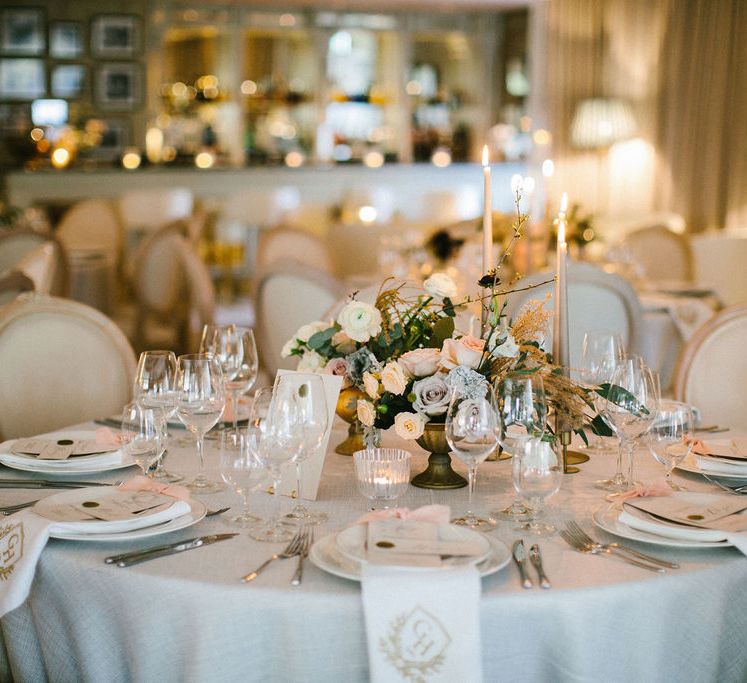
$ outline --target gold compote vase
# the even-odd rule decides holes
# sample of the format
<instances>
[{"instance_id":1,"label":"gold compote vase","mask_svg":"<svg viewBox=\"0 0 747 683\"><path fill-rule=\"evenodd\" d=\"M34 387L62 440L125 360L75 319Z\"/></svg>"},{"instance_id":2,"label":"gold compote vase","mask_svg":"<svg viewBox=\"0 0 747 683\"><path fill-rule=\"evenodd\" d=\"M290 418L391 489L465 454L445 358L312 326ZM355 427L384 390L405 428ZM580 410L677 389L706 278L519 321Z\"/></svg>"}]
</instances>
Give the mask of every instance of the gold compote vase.
<instances>
[{"instance_id":1,"label":"gold compote vase","mask_svg":"<svg viewBox=\"0 0 747 683\"><path fill-rule=\"evenodd\" d=\"M422 436L417 439L417 444L430 453L427 469L410 480L413 486L432 489L454 489L467 486L467 480L452 469L449 445L445 433L445 424L428 422L425 426L425 430Z\"/></svg>"},{"instance_id":2,"label":"gold compote vase","mask_svg":"<svg viewBox=\"0 0 747 683\"><path fill-rule=\"evenodd\" d=\"M349 424L348 433L348 437L335 448L335 452L342 455L352 455L359 450L365 449L364 432L363 427L357 418L357 401L366 396L364 392L354 387L349 387L340 392L336 406L336 412L339 417Z\"/></svg>"}]
</instances>

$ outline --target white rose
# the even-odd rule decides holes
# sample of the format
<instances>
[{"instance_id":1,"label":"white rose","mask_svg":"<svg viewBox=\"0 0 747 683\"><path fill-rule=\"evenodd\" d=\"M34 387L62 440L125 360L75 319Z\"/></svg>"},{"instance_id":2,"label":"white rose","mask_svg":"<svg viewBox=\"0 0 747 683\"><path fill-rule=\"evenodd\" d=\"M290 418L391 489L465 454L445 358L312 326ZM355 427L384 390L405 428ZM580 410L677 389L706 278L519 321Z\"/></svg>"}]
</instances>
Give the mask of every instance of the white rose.
<instances>
[{"instance_id":1,"label":"white rose","mask_svg":"<svg viewBox=\"0 0 747 683\"><path fill-rule=\"evenodd\" d=\"M310 372L319 372L325 367L325 360L321 355L314 351L306 351L301 358L296 369L299 371Z\"/></svg>"},{"instance_id":2,"label":"white rose","mask_svg":"<svg viewBox=\"0 0 747 683\"><path fill-rule=\"evenodd\" d=\"M296 339L294 338L287 341L282 348L281 353L281 357L286 358L291 356L292 352L296 346Z\"/></svg>"},{"instance_id":3,"label":"white rose","mask_svg":"<svg viewBox=\"0 0 747 683\"><path fill-rule=\"evenodd\" d=\"M394 422L395 431L398 436L407 440L413 440L419 438L424 432L427 419L425 416L419 413L402 412L396 415Z\"/></svg>"},{"instance_id":4,"label":"white rose","mask_svg":"<svg viewBox=\"0 0 747 683\"><path fill-rule=\"evenodd\" d=\"M416 411L432 416L443 415L446 411L453 392L446 382L446 376L442 373L438 373L434 375L414 382L411 390L415 397L413 405Z\"/></svg>"},{"instance_id":5,"label":"white rose","mask_svg":"<svg viewBox=\"0 0 747 683\"><path fill-rule=\"evenodd\" d=\"M372 305L357 301L351 301L339 314L337 321L341 327L343 332L351 339L362 343L367 341L373 336L377 335L381 330L382 317L380 311Z\"/></svg>"},{"instance_id":6,"label":"white rose","mask_svg":"<svg viewBox=\"0 0 747 683\"><path fill-rule=\"evenodd\" d=\"M403 394L407 386L408 380L401 366L396 361L389 361L381 372L381 381L385 390L393 394L398 395Z\"/></svg>"},{"instance_id":7,"label":"white rose","mask_svg":"<svg viewBox=\"0 0 747 683\"><path fill-rule=\"evenodd\" d=\"M371 402L364 400L357 400L357 419L365 426L370 427L374 425L376 414L374 406Z\"/></svg>"},{"instance_id":8,"label":"white rose","mask_svg":"<svg viewBox=\"0 0 747 683\"><path fill-rule=\"evenodd\" d=\"M328 322L320 321L316 321L311 323L304 325L296 332L295 339L296 339L302 342L308 342L311 337L318 332L324 331L331 326Z\"/></svg>"},{"instance_id":9,"label":"white rose","mask_svg":"<svg viewBox=\"0 0 747 683\"><path fill-rule=\"evenodd\" d=\"M480 365L486 340L476 338L469 335L465 335L457 340L453 339L449 339L445 340L441 351L441 365L445 368L452 369L460 365L475 369Z\"/></svg>"},{"instance_id":10,"label":"white rose","mask_svg":"<svg viewBox=\"0 0 747 683\"><path fill-rule=\"evenodd\" d=\"M433 296L444 298L454 298L457 294L457 288L452 278L445 273L435 273L424 281L423 285L426 291Z\"/></svg>"},{"instance_id":11,"label":"white rose","mask_svg":"<svg viewBox=\"0 0 747 683\"><path fill-rule=\"evenodd\" d=\"M379 398L379 381L374 375L367 371L363 375L363 380L364 388L367 394L373 399Z\"/></svg>"},{"instance_id":12,"label":"white rose","mask_svg":"<svg viewBox=\"0 0 747 683\"><path fill-rule=\"evenodd\" d=\"M423 348L405 352L398 360L399 364L403 367L404 370L414 377L423 377L433 375L437 370L440 362L441 354L439 350L434 348Z\"/></svg>"},{"instance_id":13,"label":"white rose","mask_svg":"<svg viewBox=\"0 0 747 683\"><path fill-rule=\"evenodd\" d=\"M513 358L519 356L519 347L512 335L510 333L504 342L494 349L492 355L496 357L500 357Z\"/></svg>"}]
</instances>

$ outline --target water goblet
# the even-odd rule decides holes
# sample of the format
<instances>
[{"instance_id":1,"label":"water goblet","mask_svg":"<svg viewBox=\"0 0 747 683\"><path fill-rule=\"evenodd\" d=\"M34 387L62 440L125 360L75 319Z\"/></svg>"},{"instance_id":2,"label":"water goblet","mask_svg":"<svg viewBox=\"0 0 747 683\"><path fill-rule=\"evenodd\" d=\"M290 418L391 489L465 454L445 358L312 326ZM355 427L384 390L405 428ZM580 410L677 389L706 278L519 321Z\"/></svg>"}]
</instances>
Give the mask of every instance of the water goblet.
<instances>
[{"instance_id":1,"label":"water goblet","mask_svg":"<svg viewBox=\"0 0 747 683\"><path fill-rule=\"evenodd\" d=\"M495 519L479 517L473 512L473 499L477 468L497 447L499 434L498 417L492 388L486 383L482 386L468 392L454 391L447 410L445 424L445 435L451 449L468 467L468 508L463 517L452 520L452 523L476 529L488 529L495 526Z\"/></svg>"},{"instance_id":2,"label":"water goblet","mask_svg":"<svg viewBox=\"0 0 747 683\"><path fill-rule=\"evenodd\" d=\"M354 461L357 485L360 493L371 501L371 510L391 508L391 503L401 496L408 487L409 482L411 453L405 450L393 448L371 448L354 452Z\"/></svg>"},{"instance_id":3,"label":"water goblet","mask_svg":"<svg viewBox=\"0 0 747 683\"><path fill-rule=\"evenodd\" d=\"M684 403L666 400L660 402L657 414L646 437L646 442L650 451L656 460L667 467L665 476L667 483L671 489L676 491L687 490L672 481L671 476L674 469L692 451L693 445L692 433L694 422L691 406Z\"/></svg>"},{"instance_id":4,"label":"water goblet","mask_svg":"<svg viewBox=\"0 0 747 683\"><path fill-rule=\"evenodd\" d=\"M148 476L148 470L160 456L160 447L163 419L161 411L156 408L147 408L136 402L131 402L123 410L120 437L123 452L132 458L141 469L144 475Z\"/></svg>"},{"instance_id":5,"label":"water goblet","mask_svg":"<svg viewBox=\"0 0 747 683\"><path fill-rule=\"evenodd\" d=\"M557 530L555 526L541 520L545 502L559 490L562 476L562 463L551 443L538 438L531 438L523 443L521 448L514 453L512 460L512 482L517 495L527 503L530 511L528 520L516 529L533 535L546 536L553 535Z\"/></svg>"},{"instance_id":6,"label":"water goblet","mask_svg":"<svg viewBox=\"0 0 747 683\"><path fill-rule=\"evenodd\" d=\"M249 506L249 495L263 480L266 475L266 471L256 457L255 451L251 450L249 446L249 440L255 436L250 431L255 428L250 427L247 432L227 430L221 433L220 461L220 470L222 479L242 498L242 509L239 514L231 518L231 522L240 527L251 527L264 520L251 512Z\"/></svg>"},{"instance_id":7,"label":"water goblet","mask_svg":"<svg viewBox=\"0 0 747 683\"><path fill-rule=\"evenodd\" d=\"M539 438L545 433L547 425L547 404L542 377L536 373L530 375L513 373L508 375L498 386L497 398L500 421L500 443L505 452L512 456L523 451L525 443L533 438ZM522 501L515 497L510 506L490 513L491 517L511 521L525 519L530 511Z\"/></svg>"},{"instance_id":8,"label":"water goblet","mask_svg":"<svg viewBox=\"0 0 747 683\"><path fill-rule=\"evenodd\" d=\"M176 396L176 412L179 419L196 438L199 461L199 473L188 486L190 490L203 493L214 493L226 488L222 483L209 480L205 475L204 442L205 434L219 421L225 406L225 397L223 391L223 379L220 367L211 354L184 354L178 358L178 366Z\"/></svg>"}]
</instances>

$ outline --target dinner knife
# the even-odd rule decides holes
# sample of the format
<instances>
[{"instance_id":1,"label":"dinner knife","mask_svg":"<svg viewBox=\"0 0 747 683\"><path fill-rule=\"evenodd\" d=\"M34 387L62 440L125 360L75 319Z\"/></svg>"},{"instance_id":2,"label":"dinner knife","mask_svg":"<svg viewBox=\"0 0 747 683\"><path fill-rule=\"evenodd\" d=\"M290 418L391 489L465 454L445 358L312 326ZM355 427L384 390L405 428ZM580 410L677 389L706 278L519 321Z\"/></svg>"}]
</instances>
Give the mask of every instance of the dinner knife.
<instances>
[{"instance_id":1,"label":"dinner knife","mask_svg":"<svg viewBox=\"0 0 747 683\"><path fill-rule=\"evenodd\" d=\"M8 489L13 488L31 489L50 488L82 488L92 486L110 486L110 483L102 482L93 482L73 480L63 480L57 481L37 479L0 479L0 488L4 488Z\"/></svg>"},{"instance_id":2,"label":"dinner knife","mask_svg":"<svg viewBox=\"0 0 747 683\"><path fill-rule=\"evenodd\" d=\"M533 583L527 571L526 559L526 555L523 540L521 539L515 541L512 547L512 556L518 568L520 575L523 588L529 589L533 587Z\"/></svg>"},{"instance_id":3,"label":"dinner knife","mask_svg":"<svg viewBox=\"0 0 747 683\"><path fill-rule=\"evenodd\" d=\"M105 558L106 564L115 564L119 567L127 567L142 562L182 552L225 540L232 538L239 533L226 533L203 536L149 549Z\"/></svg>"},{"instance_id":4,"label":"dinner knife","mask_svg":"<svg viewBox=\"0 0 747 683\"><path fill-rule=\"evenodd\" d=\"M533 544L530 548L529 553L529 557L532 564L536 569L540 582L541 587L544 589L551 588L551 584L547 576L544 571L542 562L541 553L538 544Z\"/></svg>"}]
</instances>

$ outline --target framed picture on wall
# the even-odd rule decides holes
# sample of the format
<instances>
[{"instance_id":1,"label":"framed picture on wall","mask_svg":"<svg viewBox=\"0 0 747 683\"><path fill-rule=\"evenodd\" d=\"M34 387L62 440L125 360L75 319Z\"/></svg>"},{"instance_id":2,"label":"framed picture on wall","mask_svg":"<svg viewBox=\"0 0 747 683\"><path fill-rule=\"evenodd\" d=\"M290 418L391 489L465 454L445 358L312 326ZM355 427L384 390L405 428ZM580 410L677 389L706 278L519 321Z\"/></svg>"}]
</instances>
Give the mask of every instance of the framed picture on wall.
<instances>
[{"instance_id":1,"label":"framed picture on wall","mask_svg":"<svg viewBox=\"0 0 747 683\"><path fill-rule=\"evenodd\" d=\"M46 73L44 60L20 58L16 59L6 58L0 60L0 100L31 100L46 95Z\"/></svg>"},{"instance_id":2,"label":"framed picture on wall","mask_svg":"<svg viewBox=\"0 0 747 683\"><path fill-rule=\"evenodd\" d=\"M117 110L133 110L141 103L142 77L140 64L131 62L107 63L99 65L96 72L95 93L96 101L102 109Z\"/></svg>"},{"instance_id":3,"label":"framed picture on wall","mask_svg":"<svg viewBox=\"0 0 747 683\"><path fill-rule=\"evenodd\" d=\"M81 64L60 64L52 67L51 74L51 93L53 97L58 98L72 99L79 98L84 94L87 84L87 67Z\"/></svg>"},{"instance_id":4,"label":"framed picture on wall","mask_svg":"<svg viewBox=\"0 0 747 683\"><path fill-rule=\"evenodd\" d=\"M69 22L55 22L51 24L49 34L49 51L50 57L58 59L74 59L84 55L84 28L82 23L78 22Z\"/></svg>"},{"instance_id":5,"label":"framed picture on wall","mask_svg":"<svg viewBox=\"0 0 747 683\"><path fill-rule=\"evenodd\" d=\"M4 54L21 55L43 55L46 48L45 32L46 34L44 9L29 7L5 7L0 10L0 49Z\"/></svg>"},{"instance_id":6,"label":"framed picture on wall","mask_svg":"<svg viewBox=\"0 0 747 683\"><path fill-rule=\"evenodd\" d=\"M129 58L136 57L140 49L141 37L140 19L137 15L121 14L107 14L94 17L91 26L91 52L94 57L113 58Z\"/></svg>"},{"instance_id":7,"label":"framed picture on wall","mask_svg":"<svg viewBox=\"0 0 747 683\"><path fill-rule=\"evenodd\" d=\"M99 160L106 161L112 161L117 159L121 156L123 151L130 143L130 126L128 121L117 119L106 119L95 122L101 129L101 137L99 145L86 152L86 156Z\"/></svg>"}]
</instances>

